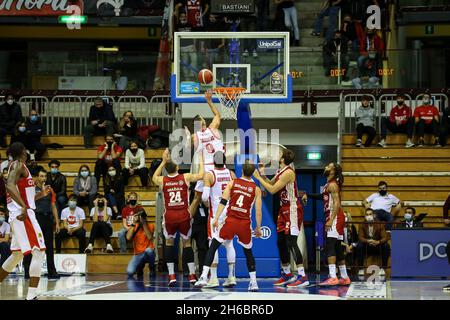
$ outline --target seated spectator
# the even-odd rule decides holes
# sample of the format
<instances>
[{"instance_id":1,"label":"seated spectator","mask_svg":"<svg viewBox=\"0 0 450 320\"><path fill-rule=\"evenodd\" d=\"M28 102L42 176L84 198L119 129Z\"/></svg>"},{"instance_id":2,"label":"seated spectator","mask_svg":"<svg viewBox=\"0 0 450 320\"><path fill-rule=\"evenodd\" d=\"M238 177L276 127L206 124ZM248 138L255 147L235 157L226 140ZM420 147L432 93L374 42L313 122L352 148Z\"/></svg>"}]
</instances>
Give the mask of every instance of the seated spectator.
<instances>
[{"instance_id":1,"label":"seated spectator","mask_svg":"<svg viewBox=\"0 0 450 320\"><path fill-rule=\"evenodd\" d=\"M107 174L108 168L112 166L116 169L117 173L121 171L120 158L122 153L122 149L114 140L113 135L107 135L105 138L105 143L99 146L97 150L97 155L98 159L95 164L95 172L94 174L97 180L97 185L99 185L100 179L103 175L104 178Z\"/></svg>"},{"instance_id":2,"label":"seated spectator","mask_svg":"<svg viewBox=\"0 0 450 320\"><path fill-rule=\"evenodd\" d=\"M352 219L350 212L344 211L345 217L344 238L342 244L344 248L346 264L348 267L354 265L354 261L355 259L354 254L358 241L358 234L355 225L351 223Z\"/></svg>"},{"instance_id":3,"label":"seated spectator","mask_svg":"<svg viewBox=\"0 0 450 320\"><path fill-rule=\"evenodd\" d=\"M113 80L115 90L126 90L128 82L128 78L127 77L122 75L122 71L120 69L116 69L115 72Z\"/></svg>"},{"instance_id":4,"label":"seated spectator","mask_svg":"<svg viewBox=\"0 0 450 320\"><path fill-rule=\"evenodd\" d=\"M400 228L423 228L423 226L422 222L418 221L415 221L415 215L416 211L415 208L409 207L408 206L405 210L405 212L404 216L405 220L400 223L397 227Z\"/></svg>"},{"instance_id":5,"label":"seated spectator","mask_svg":"<svg viewBox=\"0 0 450 320\"><path fill-rule=\"evenodd\" d=\"M385 276L385 270L388 265L388 261L390 254L390 247L388 243L388 237L384 225L378 223L374 225L375 218L375 214L373 210L368 207L365 211L365 219L367 223L360 225L358 232L358 244L356 249L358 260L358 264L361 268L358 273L359 276L364 276L364 261L366 256L371 255L381 255L382 261L382 265L379 274L381 276Z\"/></svg>"},{"instance_id":6,"label":"seated spectator","mask_svg":"<svg viewBox=\"0 0 450 320\"><path fill-rule=\"evenodd\" d=\"M144 187L148 186L148 169L145 163L145 155L144 150L139 148L137 142L134 141L130 143L130 148L126 151L125 156L125 164L122 173L123 180L125 185L128 185L129 177L135 175L139 175L141 183Z\"/></svg>"},{"instance_id":7,"label":"seated spectator","mask_svg":"<svg viewBox=\"0 0 450 320\"><path fill-rule=\"evenodd\" d=\"M94 239L101 238L106 242L106 253L113 253L114 251L111 245L111 236L113 232L111 221L112 214L112 210L108 206L106 198L102 194L97 194L96 199L93 201L94 205L90 212L90 216L93 222L89 239L89 243L85 250L85 253L91 253L93 250Z\"/></svg>"},{"instance_id":8,"label":"seated spectator","mask_svg":"<svg viewBox=\"0 0 450 320\"><path fill-rule=\"evenodd\" d=\"M6 177L5 179L5 174L7 178L8 172L8 169L4 169L0 178L0 206L5 206L7 205L6 200L6 185L7 179Z\"/></svg>"},{"instance_id":9,"label":"seated spectator","mask_svg":"<svg viewBox=\"0 0 450 320\"><path fill-rule=\"evenodd\" d=\"M80 207L88 205L90 211L93 206L93 202L98 192L98 188L97 181L95 177L91 175L89 166L85 165L81 165L79 169L78 176L75 178L74 183L73 192L77 198L77 203Z\"/></svg>"},{"instance_id":10,"label":"seated spectator","mask_svg":"<svg viewBox=\"0 0 450 320\"><path fill-rule=\"evenodd\" d=\"M418 145L419 147L423 147L425 143L424 138L425 133L432 133L435 139L434 142L434 147L440 147L439 136L439 112L437 108L431 104L431 98L429 94L423 94L423 104L415 108L414 113L415 122L416 126L416 132L419 138Z\"/></svg>"},{"instance_id":11,"label":"seated spectator","mask_svg":"<svg viewBox=\"0 0 450 320\"><path fill-rule=\"evenodd\" d=\"M358 66L358 76L352 80L353 87L356 89L370 88L368 89L377 88L379 85L380 79L377 75L377 62L375 59L375 52L370 52L368 57L361 66Z\"/></svg>"},{"instance_id":12,"label":"seated spectator","mask_svg":"<svg viewBox=\"0 0 450 320\"><path fill-rule=\"evenodd\" d=\"M284 22L287 29L292 33L293 30L295 42L294 40L294 46L300 46L300 33L298 25L298 22L297 9L295 5L294 0L275 0L275 4L279 5L283 10L284 12ZM320 30L319 33L320 35Z\"/></svg>"},{"instance_id":13,"label":"seated spectator","mask_svg":"<svg viewBox=\"0 0 450 320\"><path fill-rule=\"evenodd\" d=\"M10 241L11 229L9 224L6 220L6 214L7 210L2 206L0 206L0 266L4 265L3 264L11 254L10 245Z\"/></svg>"},{"instance_id":14,"label":"seated spectator","mask_svg":"<svg viewBox=\"0 0 450 320\"><path fill-rule=\"evenodd\" d=\"M371 195L363 201L363 206L367 209L372 209L374 213L375 218L379 221L383 221L387 222L386 229L390 232L394 218L401 210L401 203L399 199L393 195L388 193L387 189L388 187L386 181L380 181L378 184L378 192Z\"/></svg>"},{"instance_id":15,"label":"seated spectator","mask_svg":"<svg viewBox=\"0 0 450 320\"><path fill-rule=\"evenodd\" d=\"M322 31L323 22L324 16L329 16L329 23L326 35L326 40L328 41L332 39L333 33L335 31L337 24L337 20L340 9L340 4L342 0L328 0L324 1L324 5L315 21L314 26L314 31L310 34L313 36L320 36Z\"/></svg>"},{"instance_id":16,"label":"seated spectator","mask_svg":"<svg viewBox=\"0 0 450 320\"><path fill-rule=\"evenodd\" d=\"M25 147L31 161L41 161L42 157L46 150L46 146L40 143L40 138L42 131L39 133L36 131L42 130L35 127L31 127L27 124L32 120L28 119L27 118L27 122L20 121L16 125L15 129L11 137L11 143L17 142L21 142Z\"/></svg>"},{"instance_id":17,"label":"seated spectator","mask_svg":"<svg viewBox=\"0 0 450 320\"><path fill-rule=\"evenodd\" d=\"M47 173L47 180L45 184L50 186L56 195L56 204L58 212L59 218L63 209L66 205L67 201L67 182L66 178L63 174L59 172L60 163L57 159L52 159L49 163L50 172Z\"/></svg>"},{"instance_id":18,"label":"seated spectator","mask_svg":"<svg viewBox=\"0 0 450 320\"><path fill-rule=\"evenodd\" d=\"M6 153L7 159L0 163L0 169L2 173L5 169L8 170L10 165L13 160L13 159L8 150L6 150Z\"/></svg>"},{"instance_id":19,"label":"seated spectator","mask_svg":"<svg viewBox=\"0 0 450 320\"><path fill-rule=\"evenodd\" d=\"M7 148L6 139L5 140L7 134L12 135L14 131L16 124L22 120L22 113L21 106L15 102L15 97L11 94L7 94L5 101L0 107L0 148Z\"/></svg>"},{"instance_id":20,"label":"seated spectator","mask_svg":"<svg viewBox=\"0 0 450 320\"><path fill-rule=\"evenodd\" d=\"M101 97L97 97L94 101L94 105L90 107L89 115L88 120L88 124L84 130L84 144L85 148L90 148L92 147L91 143L93 135L113 135L115 130L116 120L112 107L104 101Z\"/></svg>"},{"instance_id":21,"label":"seated spectator","mask_svg":"<svg viewBox=\"0 0 450 320\"><path fill-rule=\"evenodd\" d=\"M145 212L142 208L133 215L133 222L127 232L126 237L128 241L133 241L133 246L134 254L127 267L127 274L130 279L137 273L139 280L143 275L143 270L146 264L148 263L151 276L155 275L155 260L154 229L155 231L154 224L147 222Z\"/></svg>"},{"instance_id":22,"label":"seated spectator","mask_svg":"<svg viewBox=\"0 0 450 320\"><path fill-rule=\"evenodd\" d=\"M367 134L367 138L364 144L365 147L369 147L372 143L372 142L376 135L375 123L375 119L376 113L373 107L370 106L370 98L367 96L362 96L362 104L356 109L355 114L356 122L357 140L356 147L362 147L362 139L364 134Z\"/></svg>"},{"instance_id":23,"label":"seated spectator","mask_svg":"<svg viewBox=\"0 0 450 320\"><path fill-rule=\"evenodd\" d=\"M347 81L348 77L347 75L349 62L347 39L343 38L341 30L335 31L333 39L329 40L324 46L323 49L324 65L326 70L325 75L330 77L331 73L331 69L336 69L339 65L338 61L339 53L340 51L340 70L342 70L343 75L342 77L344 81Z\"/></svg>"},{"instance_id":24,"label":"seated spectator","mask_svg":"<svg viewBox=\"0 0 450 320\"><path fill-rule=\"evenodd\" d=\"M127 206L122 209L121 218L122 216L122 224L123 228L119 231L118 235L120 248L120 253L126 253L127 249L127 242L126 235L130 227L133 223L134 216L142 207L138 203L138 196L136 192L130 192L127 197Z\"/></svg>"},{"instance_id":25,"label":"seated spectator","mask_svg":"<svg viewBox=\"0 0 450 320\"><path fill-rule=\"evenodd\" d=\"M124 205L124 187L123 180L119 171L118 173L114 167L109 167L107 176L105 176L104 181L104 186L105 198L107 199L109 206L113 211L113 218L116 219L116 217L120 219L120 213Z\"/></svg>"},{"instance_id":26,"label":"seated spectator","mask_svg":"<svg viewBox=\"0 0 450 320\"><path fill-rule=\"evenodd\" d=\"M450 134L450 106L448 106L448 107L444 109L441 124L440 130L439 141L440 143L443 147L447 145L447 141L448 137Z\"/></svg>"},{"instance_id":27,"label":"seated spectator","mask_svg":"<svg viewBox=\"0 0 450 320\"><path fill-rule=\"evenodd\" d=\"M393 133L406 133L408 139L405 146L407 148L414 147L415 145L412 141L414 126L414 118L412 117L412 113L411 108L404 103L405 98L403 94L397 94L397 105L391 110L389 118L385 117L381 118L381 139L377 146L383 147L383 148L387 146L386 140L387 134L387 128Z\"/></svg>"},{"instance_id":28,"label":"seated spectator","mask_svg":"<svg viewBox=\"0 0 450 320\"><path fill-rule=\"evenodd\" d=\"M28 148L27 148L30 152L30 159L32 160L41 161L42 157L46 150L46 147L41 141L42 134L44 133L44 128L41 122L41 119L39 115L35 110L31 110L29 116L26 120L26 129L28 133L28 136L30 140Z\"/></svg>"},{"instance_id":29,"label":"seated spectator","mask_svg":"<svg viewBox=\"0 0 450 320\"><path fill-rule=\"evenodd\" d=\"M376 70L379 65L384 52L384 43L382 39L378 35L375 29L366 28L365 33L361 34L359 38L359 48L360 54L358 58L358 65L361 69L366 63L368 59L373 60Z\"/></svg>"},{"instance_id":30,"label":"seated spectator","mask_svg":"<svg viewBox=\"0 0 450 320\"><path fill-rule=\"evenodd\" d=\"M145 148L145 141L141 140L137 133L138 129L137 122L131 110L129 110L124 113L122 118L119 124L119 134L113 135L116 137L120 137L119 145L124 152L128 149L131 142L135 141L139 144L140 148Z\"/></svg>"},{"instance_id":31,"label":"seated spectator","mask_svg":"<svg viewBox=\"0 0 450 320\"><path fill-rule=\"evenodd\" d=\"M348 51L358 52L359 48L358 35L357 36L356 22L353 21L351 14L346 14L343 18L341 29L343 38L347 39L347 43L348 47L350 50Z\"/></svg>"},{"instance_id":32,"label":"seated spectator","mask_svg":"<svg viewBox=\"0 0 450 320\"><path fill-rule=\"evenodd\" d=\"M71 237L76 237L79 242L79 253L84 253L86 238L86 232L83 226L85 218L85 214L84 210L77 205L77 196L73 194L70 195L67 208L63 209L61 216L61 221L63 222L63 226L60 231L60 232L56 234L55 239L56 253L61 253L61 248L62 240Z\"/></svg>"},{"instance_id":33,"label":"seated spectator","mask_svg":"<svg viewBox=\"0 0 450 320\"><path fill-rule=\"evenodd\" d=\"M446 200L443 207L443 220L445 225L450 227L450 220L449 216L450 204L450 192L449 195Z\"/></svg>"}]
</instances>

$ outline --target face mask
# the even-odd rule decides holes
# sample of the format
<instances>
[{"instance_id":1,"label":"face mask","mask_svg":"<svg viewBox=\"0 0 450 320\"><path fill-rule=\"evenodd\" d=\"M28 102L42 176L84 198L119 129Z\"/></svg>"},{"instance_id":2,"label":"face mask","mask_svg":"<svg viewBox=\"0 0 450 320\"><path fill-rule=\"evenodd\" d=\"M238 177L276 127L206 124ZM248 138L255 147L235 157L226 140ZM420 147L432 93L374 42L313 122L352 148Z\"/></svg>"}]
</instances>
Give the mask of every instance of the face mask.
<instances>
[{"instance_id":1,"label":"face mask","mask_svg":"<svg viewBox=\"0 0 450 320\"><path fill-rule=\"evenodd\" d=\"M110 149L111 147L113 143L114 142L107 142L107 144L109 147Z\"/></svg>"},{"instance_id":2,"label":"face mask","mask_svg":"<svg viewBox=\"0 0 450 320\"><path fill-rule=\"evenodd\" d=\"M423 103L427 105L430 104L430 100L429 99L425 99L424 98Z\"/></svg>"},{"instance_id":3,"label":"face mask","mask_svg":"<svg viewBox=\"0 0 450 320\"><path fill-rule=\"evenodd\" d=\"M400 106L404 104L404 101L398 100L397 99L397 104Z\"/></svg>"},{"instance_id":4,"label":"face mask","mask_svg":"<svg viewBox=\"0 0 450 320\"><path fill-rule=\"evenodd\" d=\"M56 168L51 168L51 173L53 174L57 174L58 173L58 169Z\"/></svg>"},{"instance_id":5,"label":"face mask","mask_svg":"<svg viewBox=\"0 0 450 320\"><path fill-rule=\"evenodd\" d=\"M374 219L372 215L368 216L365 217L366 221L370 223L374 221Z\"/></svg>"},{"instance_id":6,"label":"face mask","mask_svg":"<svg viewBox=\"0 0 450 320\"><path fill-rule=\"evenodd\" d=\"M98 206L99 208L103 208L104 206L104 202L98 202Z\"/></svg>"},{"instance_id":7,"label":"face mask","mask_svg":"<svg viewBox=\"0 0 450 320\"><path fill-rule=\"evenodd\" d=\"M404 216L405 220L410 221L412 220L412 214L410 213L405 213Z\"/></svg>"},{"instance_id":8,"label":"face mask","mask_svg":"<svg viewBox=\"0 0 450 320\"><path fill-rule=\"evenodd\" d=\"M1 225L4 221L5 223L5 217L4 216L0 216L0 223Z\"/></svg>"},{"instance_id":9,"label":"face mask","mask_svg":"<svg viewBox=\"0 0 450 320\"><path fill-rule=\"evenodd\" d=\"M88 178L89 172L87 171L81 171L80 173L82 177L86 178L87 176Z\"/></svg>"},{"instance_id":10,"label":"face mask","mask_svg":"<svg viewBox=\"0 0 450 320\"><path fill-rule=\"evenodd\" d=\"M180 22L182 25L186 25L187 24L187 20L183 19L181 19Z\"/></svg>"},{"instance_id":11,"label":"face mask","mask_svg":"<svg viewBox=\"0 0 450 320\"><path fill-rule=\"evenodd\" d=\"M69 201L68 204L71 209L73 209L77 206L77 202L75 201Z\"/></svg>"},{"instance_id":12,"label":"face mask","mask_svg":"<svg viewBox=\"0 0 450 320\"><path fill-rule=\"evenodd\" d=\"M116 176L116 171L114 170L110 171L108 171L108 174L112 177Z\"/></svg>"},{"instance_id":13,"label":"face mask","mask_svg":"<svg viewBox=\"0 0 450 320\"><path fill-rule=\"evenodd\" d=\"M20 127L19 126L18 131L23 133L24 132L26 131L26 127Z\"/></svg>"},{"instance_id":14,"label":"face mask","mask_svg":"<svg viewBox=\"0 0 450 320\"><path fill-rule=\"evenodd\" d=\"M382 196L385 196L387 194L387 190L379 190L379 194Z\"/></svg>"},{"instance_id":15,"label":"face mask","mask_svg":"<svg viewBox=\"0 0 450 320\"><path fill-rule=\"evenodd\" d=\"M130 205L135 206L137 204L137 200L132 199L134 200L129 200Z\"/></svg>"},{"instance_id":16,"label":"face mask","mask_svg":"<svg viewBox=\"0 0 450 320\"><path fill-rule=\"evenodd\" d=\"M7 104L10 105L12 105L14 102L14 100L10 99L8 101L7 99Z\"/></svg>"},{"instance_id":17,"label":"face mask","mask_svg":"<svg viewBox=\"0 0 450 320\"><path fill-rule=\"evenodd\" d=\"M30 118L30 119L32 122L36 122L38 120L38 116L36 115L32 115Z\"/></svg>"},{"instance_id":18,"label":"face mask","mask_svg":"<svg viewBox=\"0 0 450 320\"><path fill-rule=\"evenodd\" d=\"M130 150L133 154L137 152L139 150L137 149L130 149Z\"/></svg>"}]
</instances>

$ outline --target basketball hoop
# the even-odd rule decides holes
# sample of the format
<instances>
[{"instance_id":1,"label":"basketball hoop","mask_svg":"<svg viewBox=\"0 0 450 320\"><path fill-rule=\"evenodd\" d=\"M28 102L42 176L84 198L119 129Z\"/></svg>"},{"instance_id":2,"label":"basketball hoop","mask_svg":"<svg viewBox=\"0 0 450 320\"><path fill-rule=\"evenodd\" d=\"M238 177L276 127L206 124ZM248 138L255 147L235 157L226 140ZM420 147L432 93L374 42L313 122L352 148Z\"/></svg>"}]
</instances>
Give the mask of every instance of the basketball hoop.
<instances>
[{"instance_id":1,"label":"basketball hoop","mask_svg":"<svg viewBox=\"0 0 450 320\"><path fill-rule=\"evenodd\" d=\"M219 100L221 105L221 113L222 119L226 119L237 120L237 111L242 94L247 90L245 88L233 87L220 87L212 89Z\"/></svg>"}]
</instances>

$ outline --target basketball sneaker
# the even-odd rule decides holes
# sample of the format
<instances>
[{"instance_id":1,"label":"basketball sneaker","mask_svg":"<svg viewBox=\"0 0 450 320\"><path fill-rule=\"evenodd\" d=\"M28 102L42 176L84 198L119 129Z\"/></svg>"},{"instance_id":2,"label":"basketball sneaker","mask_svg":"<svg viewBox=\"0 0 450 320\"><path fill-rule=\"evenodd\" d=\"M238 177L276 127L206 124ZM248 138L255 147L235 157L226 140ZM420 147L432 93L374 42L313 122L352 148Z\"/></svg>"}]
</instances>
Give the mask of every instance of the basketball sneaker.
<instances>
[{"instance_id":1,"label":"basketball sneaker","mask_svg":"<svg viewBox=\"0 0 450 320\"><path fill-rule=\"evenodd\" d=\"M89 244L86 248L84 252L87 253L91 253L93 249L93 246L90 242Z\"/></svg>"},{"instance_id":2,"label":"basketball sneaker","mask_svg":"<svg viewBox=\"0 0 450 320\"><path fill-rule=\"evenodd\" d=\"M282 286L286 284L288 284L292 282L296 281L296 277L291 273L288 274L282 273L281 277L272 285L278 286Z\"/></svg>"},{"instance_id":3,"label":"basketball sneaker","mask_svg":"<svg viewBox=\"0 0 450 320\"><path fill-rule=\"evenodd\" d=\"M360 139L358 139L355 146L357 147L361 147L362 145L362 140Z\"/></svg>"},{"instance_id":4,"label":"basketball sneaker","mask_svg":"<svg viewBox=\"0 0 450 320\"><path fill-rule=\"evenodd\" d=\"M296 281L293 282L288 284L286 287L289 288L300 288L308 286L310 284L308 280L307 276L302 276L304 277L298 276L297 277Z\"/></svg>"},{"instance_id":5,"label":"basketball sneaker","mask_svg":"<svg viewBox=\"0 0 450 320\"><path fill-rule=\"evenodd\" d=\"M219 287L219 282L218 278L211 278L208 282L206 286L204 287L207 288L215 288Z\"/></svg>"},{"instance_id":6,"label":"basketball sneaker","mask_svg":"<svg viewBox=\"0 0 450 320\"><path fill-rule=\"evenodd\" d=\"M175 286L177 282L176 275L174 274L169 274L169 282L168 284L171 288L171 286Z\"/></svg>"},{"instance_id":7,"label":"basketball sneaker","mask_svg":"<svg viewBox=\"0 0 450 320\"><path fill-rule=\"evenodd\" d=\"M448 285L444 287L443 286L443 291L446 292L450 292L450 284Z\"/></svg>"},{"instance_id":8,"label":"basketball sneaker","mask_svg":"<svg viewBox=\"0 0 450 320\"><path fill-rule=\"evenodd\" d=\"M112 246L110 245L112 244L107 244L106 248L106 252L109 253L113 253L114 251Z\"/></svg>"},{"instance_id":9,"label":"basketball sneaker","mask_svg":"<svg viewBox=\"0 0 450 320\"><path fill-rule=\"evenodd\" d=\"M254 281L250 281L248 288L248 291L252 292L256 292L259 291L259 290L256 280L252 280Z\"/></svg>"},{"instance_id":10,"label":"basketball sneaker","mask_svg":"<svg viewBox=\"0 0 450 320\"><path fill-rule=\"evenodd\" d=\"M339 281L339 285L342 286L347 286L351 284L351 282L350 278L340 278Z\"/></svg>"},{"instance_id":11,"label":"basketball sneaker","mask_svg":"<svg viewBox=\"0 0 450 320\"><path fill-rule=\"evenodd\" d=\"M195 284L197 282L197 278L195 274L192 274L188 275L188 280L190 284Z\"/></svg>"},{"instance_id":12,"label":"basketball sneaker","mask_svg":"<svg viewBox=\"0 0 450 320\"><path fill-rule=\"evenodd\" d=\"M378 144L379 147L386 148L387 145L385 140L383 138Z\"/></svg>"},{"instance_id":13,"label":"basketball sneaker","mask_svg":"<svg viewBox=\"0 0 450 320\"><path fill-rule=\"evenodd\" d=\"M227 288L228 287L234 287L237 283L236 277L228 277L223 284L223 287Z\"/></svg>"},{"instance_id":14,"label":"basketball sneaker","mask_svg":"<svg viewBox=\"0 0 450 320\"><path fill-rule=\"evenodd\" d=\"M195 283L194 287L199 288L205 287L208 283L208 279L201 277L200 277L198 281Z\"/></svg>"},{"instance_id":15,"label":"basketball sneaker","mask_svg":"<svg viewBox=\"0 0 450 320\"><path fill-rule=\"evenodd\" d=\"M328 278L324 281L320 283L319 282L319 286L324 286L322 287L330 286L334 286L339 285L339 281L337 277L335 278L330 278L332 277Z\"/></svg>"},{"instance_id":16,"label":"basketball sneaker","mask_svg":"<svg viewBox=\"0 0 450 320\"><path fill-rule=\"evenodd\" d=\"M415 145L409 138L405 145L406 148L411 148L415 146Z\"/></svg>"}]
</instances>

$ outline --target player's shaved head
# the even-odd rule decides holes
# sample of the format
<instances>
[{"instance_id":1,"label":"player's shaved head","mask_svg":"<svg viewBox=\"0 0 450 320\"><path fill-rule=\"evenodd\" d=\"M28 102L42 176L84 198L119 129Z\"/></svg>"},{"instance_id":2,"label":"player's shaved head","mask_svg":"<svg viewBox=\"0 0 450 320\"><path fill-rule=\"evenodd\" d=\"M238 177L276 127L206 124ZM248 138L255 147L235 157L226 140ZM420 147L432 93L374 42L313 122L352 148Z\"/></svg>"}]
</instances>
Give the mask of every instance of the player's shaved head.
<instances>
[{"instance_id":1,"label":"player's shaved head","mask_svg":"<svg viewBox=\"0 0 450 320\"><path fill-rule=\"evenodd\" d=\"M169 174L172 174L177 173L178 169L178 167L174 162L170 161L165 164L165 168Z\"/></svg>"},{"instance_id":2,"label":"player's shaved head","mask_svg":"<svg viewBox=\"0 0 450 320\"><path fill-rule=\"evenodd\" d=\"M226 158L225 153L221 151L217 151L214 155L214 166L217 168L222 168L225 166L226 162Z\"/></svg>"},{"instance_id":3,"label":"player's shaved head","mask_svg":"<svg viewBox=\"0 0 450 320\"><path fill-rule=\"evenodd\" d=\"M256 168L254 164L247 162L242 166L243 174L244 176L250 178L253 174Z\"/></svg>"},{"instance_id":4,"label":"player's shaved head","mask_svg":"<svg viewBox=\"0 0 450 320\"><path fill-rule=\"evenodd\" d=\"M282 160L285 165L289 165L294 161L295 157L295 155L293 151L289 149L283 149L280 161L281 162Z\"/></svg>"}]
</instances>

